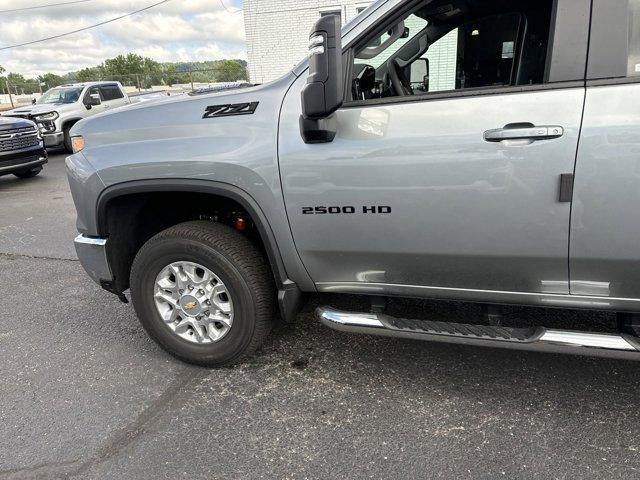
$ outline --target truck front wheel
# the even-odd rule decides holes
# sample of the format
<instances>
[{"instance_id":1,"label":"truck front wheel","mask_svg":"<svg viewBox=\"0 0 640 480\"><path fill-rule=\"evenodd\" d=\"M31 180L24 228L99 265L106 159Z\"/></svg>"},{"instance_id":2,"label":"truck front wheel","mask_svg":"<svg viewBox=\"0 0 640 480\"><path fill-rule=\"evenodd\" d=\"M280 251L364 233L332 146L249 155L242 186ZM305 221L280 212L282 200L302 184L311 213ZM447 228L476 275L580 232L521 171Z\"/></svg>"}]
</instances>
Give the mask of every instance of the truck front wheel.
<instances>
[{"instance_id":1,"label":"truck front wheel","mask_svg":"<svg viewBox=\"0 0 640 480\"><path fill-rule=\"evenodd\" d=\"M63 145L65 150L69 153L73 153L73 149L72 144L70 133L71 127L74 125L69 125L64 128L63 133Z\"/></svg>"},{"instance_id":2,"label":"truck front wheel","mask_svg":"<svg viewBox=\"0 0 640 480\"><path fill-rule=\"evenodd\" d=\"M185 223L169 228L150 239L139 251L133 263L131 275L131 294L134 307L143 327L160 346L182 360L203 366L216 367L236 363L255 351L267 335L274 315L275 295L272 276L265 258L249 240L229 227L211 222L198 221Z\"/></svg>"}]
</instances>

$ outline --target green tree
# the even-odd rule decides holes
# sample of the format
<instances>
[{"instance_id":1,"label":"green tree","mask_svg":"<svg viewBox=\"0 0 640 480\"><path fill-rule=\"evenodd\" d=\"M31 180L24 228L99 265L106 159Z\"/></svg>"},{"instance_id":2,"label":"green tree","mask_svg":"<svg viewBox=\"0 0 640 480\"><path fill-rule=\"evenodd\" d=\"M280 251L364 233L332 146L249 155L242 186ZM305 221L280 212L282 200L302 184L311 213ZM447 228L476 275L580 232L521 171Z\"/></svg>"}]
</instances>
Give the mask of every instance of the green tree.
<instances>
[{"instance_id":1,"label":"green tree","mask_svg":"<svg viewBox=\"0 0 640 480\"><path fill-rule=\"evenodd\" d=\"M231 82L243 80L248 80L248 76L246 67L236 60L224 60L217 62L214 68L216 82Z\"/></svg>"},{"instance_id":2,"label":"green tree","mask_svg":"<svg viewBox=\"0 0 640 480\"><path fill-rule=\"evenodd\" d=\"M11 88L12 93L23 94L30 94L35 93L39 91L38 81L34 79L26 79L22 74L14 73L8 73L5 82L8 81Z\"/></svg>"},{"instance_id":3,"label":"green tree","mask_svg":"<svg viewBox=\"0 0 640 480\"><path fill-rule=\"evenodd\" d=\"M91 67L89 68L85 68L75 73L74 77L75 81L79 82L83 82L96 81L102 78L102 73L100 67Z\"/></svg>"},{"instance_id":4,"label":"green tree","mask_svg":"<svg viewBox=\"0 0 640 480\"><path fill-rule=\"evenodd\" d=\"M42 85L43 90L47 90L54 87L59 86L65 83L65 79L61 76L53 73L45 73L45 74L38 76L37 79Z\"/></svg>"},{"instance_id":5,"label":"green tree","mask_svg":"<svg viewBox=\"0 0 640 480\"><path fill-rule=\"evenodd\" d=\"M167 64L164 68L162 76L162 81L160 84L172 85L174 84L189 83L189 75L177 69L176 65L172 64Z\"/></svg>"}]
</instances>

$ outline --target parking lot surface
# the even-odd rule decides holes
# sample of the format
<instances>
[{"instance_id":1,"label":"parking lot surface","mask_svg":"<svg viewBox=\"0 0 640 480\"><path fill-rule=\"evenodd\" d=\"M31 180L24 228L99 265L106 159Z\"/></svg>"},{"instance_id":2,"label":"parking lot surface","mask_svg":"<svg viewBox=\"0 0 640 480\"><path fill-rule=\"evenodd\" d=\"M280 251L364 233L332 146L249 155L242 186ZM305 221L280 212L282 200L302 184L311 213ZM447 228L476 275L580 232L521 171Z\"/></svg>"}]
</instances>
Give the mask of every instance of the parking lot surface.
<instances>
[{"instance_id":1,"label":"parking lot surface","mask_svg":"<svg viewBox=\"0 0 640 480\"><path fill-rule=\"evenodd\" d=\"M140 327L131 308L93 284L81 269L73 250L75 214L64 176L64 156L54 153L41 176L30 180L0 177L0 445L0 479L63 478L117 479L396 478L603 478L640 478L640 363L434 344L342 334L323 328L311 315L318 298L312 297L294 326L279 325L260 352L242 365L216 371L181 364L154 345ZM465 307L437 310L440 315L465 316ZM578 314L575 321L589 321L587 314Z\"/></svg>"}]
</instances>

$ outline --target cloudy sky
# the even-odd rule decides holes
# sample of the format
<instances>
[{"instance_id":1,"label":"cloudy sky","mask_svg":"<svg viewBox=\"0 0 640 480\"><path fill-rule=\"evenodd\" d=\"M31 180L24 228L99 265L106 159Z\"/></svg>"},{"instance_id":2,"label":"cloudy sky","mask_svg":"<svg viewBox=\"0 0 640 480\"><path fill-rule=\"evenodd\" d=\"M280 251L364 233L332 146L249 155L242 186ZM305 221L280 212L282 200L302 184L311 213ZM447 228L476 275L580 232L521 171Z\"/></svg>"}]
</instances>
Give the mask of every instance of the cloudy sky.
<instances>
[{"instance_id":1,"label":"cloudy sky","mask_svg":"<svg viewBox=\"0 0 640 480\"><path fill-rule=\"evenodd\" d=\"M28 77L47 72L62 73L100 64L104 59L130 52L135 52L159 61L190 61L215 60L225 58L246 58L243 16L241 12L233 13L242 8L242 0L173 0L148 11L93 29L43 43L6 50L0 50L0 65L10 72L20 73ZM51 36L89 26L158 2L160 0L93 0L75 4L16 12L5 12L9 10L68 2L73 0L0 0L0 48Z\"/></svg>"}]
</instances>

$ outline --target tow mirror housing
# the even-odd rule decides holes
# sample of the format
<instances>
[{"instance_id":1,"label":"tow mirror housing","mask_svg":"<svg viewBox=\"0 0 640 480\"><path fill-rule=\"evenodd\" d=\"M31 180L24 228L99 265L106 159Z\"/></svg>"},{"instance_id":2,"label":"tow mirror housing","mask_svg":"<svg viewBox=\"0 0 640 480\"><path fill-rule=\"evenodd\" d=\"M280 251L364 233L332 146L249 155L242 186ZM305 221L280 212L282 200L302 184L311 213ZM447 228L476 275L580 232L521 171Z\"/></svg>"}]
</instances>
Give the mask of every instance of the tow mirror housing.
<instances>
[{"instance_id":1,"label":"tow mirror housing","mask_svg":"<svg viewBox=\"0 0 640 480\"><path fill-rule=\"evenodd\" d=\"M335 138L336 130L336 122L332 115L336 110L342 106L344 95L344 84L342 62L341 22L340 17L335 15L329 15L320 18L312 29L309 46L309 74L306 84L301 93L302 107L302 115L300 120L302 137L306 143L323 143L330 142Z\"/></svg>"}]
</instances>

